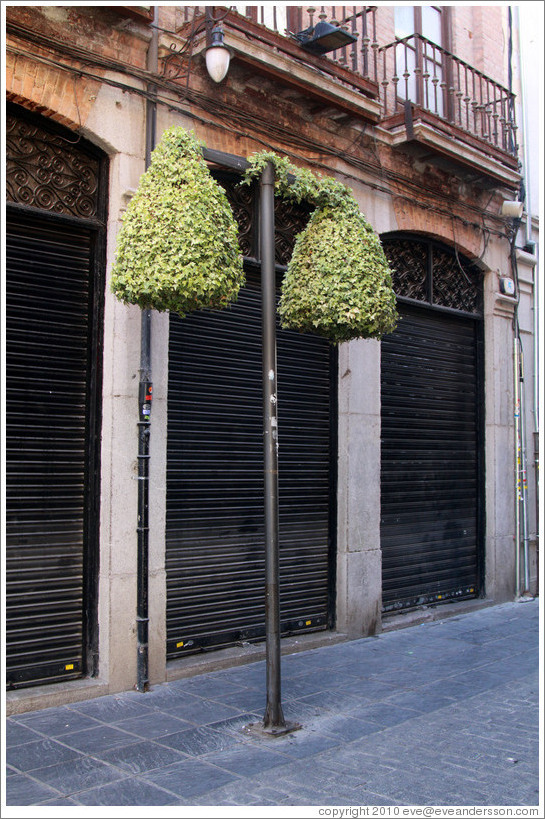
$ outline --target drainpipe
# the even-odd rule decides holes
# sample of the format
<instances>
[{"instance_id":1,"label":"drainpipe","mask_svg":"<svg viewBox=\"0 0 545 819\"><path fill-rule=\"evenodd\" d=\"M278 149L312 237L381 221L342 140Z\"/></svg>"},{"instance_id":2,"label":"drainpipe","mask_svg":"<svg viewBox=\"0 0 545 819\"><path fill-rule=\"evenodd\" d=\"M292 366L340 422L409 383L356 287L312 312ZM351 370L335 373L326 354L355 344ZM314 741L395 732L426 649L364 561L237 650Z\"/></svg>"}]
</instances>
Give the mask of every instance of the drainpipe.
<instances>
[{"instance_id":1,"label":"drainpipe","mask_svg":"<svg viewBox=\"0 0 545 819\"><path fill-rule=\"evenodd\" d=\"M524 584L523 595L529 595L530 582L529 563L529 538L528 515L528 487L527 478L526 445L525 405L524 394L524 362L522 346L519 339L520 348L519 357L520 399L520 425L521 447L521 460L520 464L521 472L522 510L523 510L522 519L523 548Z\"/></svg>"},{"instance_id":2,"label":"drainpipe","mask_svg":"<svg viewBox=\"0 0 545 819\"><path fill-rule=\"evenodd\" d=\"M517 598L522 594L523 600L530 596L529 519L526 445L526 389L524 381L524 366L522 342L518 324L518 302L515 317L516 372L517 383L515 387L516 404L515 417L518 413L517 486L517 517L516 521L517 549L517 563L520 563L520 536L522 533L522 546L523 572L517 573ZM508 13L509 37L509 90L512 90L513 27L518 31L518 64L521 90L520 106L521 141L523 149L523 185L520 196L525 200L526 217L524 250L533 252L532 231L532 215L530 194L531 180L528 151L528 126L524 67L521 49L521 33L519 8L515 8L515 21L510 7ZM538 311L538 270L534 264L533 277L533 327L534 379L533 392L534 442L536 441L539 427L538 412L538 394L539 362L538 337L539 329L537 317ZM511 247L511 262L516 272L517 260L515 245L519 224L513 224L514 231ZM538 516L537 504L538 482L538 454L535 450L534 458L536 497L536 515ZM516 277L518 290L518 273Z\"/></svg>"},{"instance_id":3,"label":"drainpipe","mask_svg":"<svg viewBox=\"0 0 545 819\"><path fill-rule=\"evenodd\" d=\"M142 693L149 689L149 662L148 640L149 625L148 602L149 535L149 452L152 394L151 365L151 310L147 309L141 312L141 331L140 374L138 400L138 496L137 529L137 676L136 689ZM146 102L146 128L145 167L149 167L156 140L156 101L149 98ZM154 7L152 34L147 55L147 71L158 73L158 7ZM156 94L157 87L153 84L148 84L148 91Z\"/></svg>"},{"instance_id":4,"label":"drainpipe","mask_svg":"<svg viewBox=\"0 0 545 819\"><path fill-rule=\"evenodd\" d=\"M528 92L526 86L524 60L522 56L520 11L517 5L515 9L516 26L519 33L519 69L521 89L520 105L521 109L521 140L523 147L523 174L525 190L525 202L526 216L524 249L537 257L538 249L532 238L532 202L531 193L533 185L530 169L528 136L529 132L528 119ZM533 364L534 368L533 377L533 421L534 457L534 474L536 498L536 539L539 539L539 513L537 500L538 496L539 476L539 340L539 261L537 260L533 268Z\"/></svg>"},{"instance_id":5,"label":"drainpipe","mask_svg":"<svg viewBox=\"0 0 545 819\"><path fill-rule=\"evenodd\" d=\"M521 486L520 417L520 388L519 339L515 332L514 344L513 348L514 406L515 462L515 599L520 598L521 588L520 555L520 511L522 496Z\"/></svg>"}]
</instances>

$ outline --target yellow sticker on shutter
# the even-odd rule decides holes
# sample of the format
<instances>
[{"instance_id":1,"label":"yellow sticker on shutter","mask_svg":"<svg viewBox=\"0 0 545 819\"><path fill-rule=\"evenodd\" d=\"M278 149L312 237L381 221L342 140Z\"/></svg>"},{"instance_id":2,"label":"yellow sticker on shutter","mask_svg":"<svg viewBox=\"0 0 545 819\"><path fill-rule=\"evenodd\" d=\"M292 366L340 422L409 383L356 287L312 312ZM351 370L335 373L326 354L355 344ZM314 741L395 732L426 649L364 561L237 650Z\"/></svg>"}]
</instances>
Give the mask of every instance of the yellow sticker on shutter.
<instances>
[{"instance_id":1,"label":"yellow sticker on shutter","mask_svg":"<svg viewBox=\"0 0 545 819\"><path fill-rule=\"evenodd\" d=\"M179 641L176 645L177 648L183 647L184 643L182 640L180 643Z\"/></svg>"},{"instance_id":2,"label":"yellow sticker on shutter","mask_svg":"<svg viewBox=\"0 0 545 819\"><path fill-rule=\"evenodd\" d=\"M73 670L74 668L74 664L69 664L65 665L65 670Z\"/></svg>"}]
</instances>

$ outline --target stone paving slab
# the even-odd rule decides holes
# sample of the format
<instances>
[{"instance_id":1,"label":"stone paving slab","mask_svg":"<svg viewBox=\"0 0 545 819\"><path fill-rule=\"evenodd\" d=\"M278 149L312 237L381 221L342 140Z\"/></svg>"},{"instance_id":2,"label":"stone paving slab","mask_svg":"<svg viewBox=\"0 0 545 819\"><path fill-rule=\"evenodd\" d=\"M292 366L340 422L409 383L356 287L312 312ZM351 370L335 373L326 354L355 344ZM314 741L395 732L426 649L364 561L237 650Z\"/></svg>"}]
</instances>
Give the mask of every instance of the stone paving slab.
<instances>
[{"instance_id":1,"label":"stone paving slab","mask_svg":"<svg viewBox=\"0 0 545 819\"><path fill-rule=\"evenodd\" d=\"M283 702L285 718L302 723L301 731L279 738L260 737L245 731L247 724L262 721L265 699L265 665L263 661L165 683L144 694L131 692L13 716L7 719L6 806L36 807L57 806L281 806L399 806L404 805L539 806L539 764L539 602L535 602L509 603L385 633L377 637L335 644L282 658Z\"/></svg>"}]
</instances>

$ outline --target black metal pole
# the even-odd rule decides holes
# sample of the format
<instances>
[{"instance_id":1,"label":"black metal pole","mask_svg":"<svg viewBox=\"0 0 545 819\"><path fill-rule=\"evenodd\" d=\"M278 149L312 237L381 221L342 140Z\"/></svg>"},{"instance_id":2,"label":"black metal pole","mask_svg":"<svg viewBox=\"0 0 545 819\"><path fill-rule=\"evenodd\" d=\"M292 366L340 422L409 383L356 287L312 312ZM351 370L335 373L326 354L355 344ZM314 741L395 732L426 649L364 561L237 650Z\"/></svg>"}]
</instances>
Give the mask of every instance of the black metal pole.
<instances>
[{"instance_id":1,"label":"black metal pole","mask_svg":"<svg viewBox=\"0 0 545 819\"><path fill-rule=\"evenodd\" d=\"M279 592L279 517L278 494L277 356L276 351L276 294L274 188L275 173L273 164L269 161L262 172L260 190L261 299L262 303L262 374L263 398L264 477L265 545L266 668L267 705L262 725L251 726L251 730L274 736L284 734L301 728L300 724L285 721L281 701L280 597Z\"/></svg>"},{"instance_id":2,"label":"black metal pole","mask_svg":"<svg viewBox=\"0 0 545 819\"><path fill-rule=\"evenodd\" d=\"M148 599L149 544L149 451L152 393L151 368L151 310L143 310L141 316L141 335L138 431L138 492L137 533L137 677L136 690L144 692L149 688L149 622ZM156 100L148 99L146 105L146 129L145 162L146 168L150 166L152 152L156 142ZM154 6L154 26L147 56L147 70L157 73L158 67L158 8ZM155 85L150 84L148 90L155 94L157 89Z\"/></svg>"},{"instance_id":3,"label":"black metal pole","mask_svg":"<svg viewBox=\"0 0 545 819\"><path fill-rule=\"evenodd\" d=\"M263 170L261 180L260 229L261 252L262 336L263 427L264 443L264 481L266 576L265 580L266 630L267 703L264 724L265 729L286 728L281 703L281 674L279 584L278 519L278 470L276 336L276 301L274 227L274 166L269 162Z\"/></svg>"}]
</instances>

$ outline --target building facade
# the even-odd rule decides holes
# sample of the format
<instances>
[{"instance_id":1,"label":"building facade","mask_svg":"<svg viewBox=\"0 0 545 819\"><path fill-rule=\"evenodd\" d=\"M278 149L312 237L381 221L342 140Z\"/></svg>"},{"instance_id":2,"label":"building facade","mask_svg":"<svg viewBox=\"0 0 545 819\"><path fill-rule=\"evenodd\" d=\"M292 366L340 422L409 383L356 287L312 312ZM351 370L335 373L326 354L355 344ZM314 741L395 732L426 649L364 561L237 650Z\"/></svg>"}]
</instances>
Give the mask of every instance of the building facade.
<instances>
[{"instance_id":1,"label":"building facade","mask_svg":"<svg viewBox=\"0 0 545 819\"><path fill-rule=\"evenodd\" d=\"M294 6L8 6L6 10L6 283L7 419L6 584L8 710L22 710L155 684L183 674L202 656L249 658L264 636L264 543L261 387L259 188L238 185L248 156L265 148L347 184L381 240L393 273L399 316L397 329L381 341L359 339L336 347L316 336L278 329L279 494L281 627L283 636L374 635L393 614L465 600L499 602L538 592L537 497L537 313L538 217L529 203L518 16L507 6L321 7L321 13ZM122 305L110 292L109 277L123 213L163 131L174 124L193 131L206 147L205 160L232 203L247 280L236 304L223 312L202 311L183 317L153 311L148 323L139 308ZM310 208L276 203L276 274L279 283ZM217 83L208 76L204 56L214 28L220 26L231 57L227 76ZM329 51L312 39L323 21L348 34L348 43ZM147 668L140 670L144 642Z\"/></svg>"}]
</instances>

